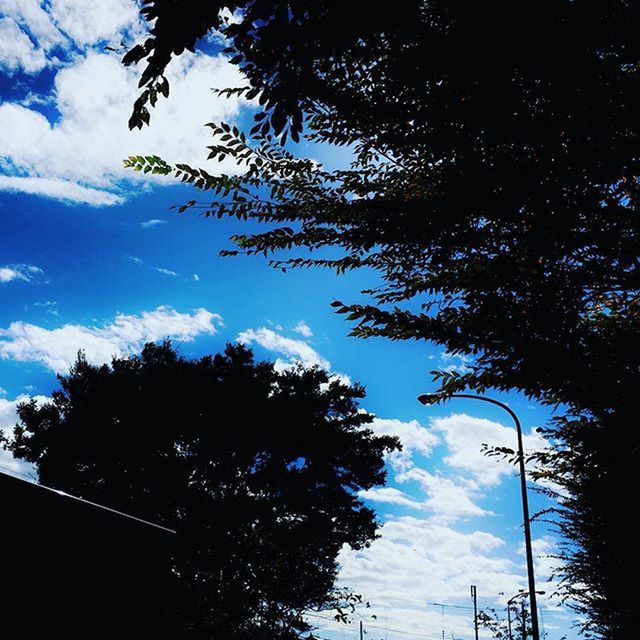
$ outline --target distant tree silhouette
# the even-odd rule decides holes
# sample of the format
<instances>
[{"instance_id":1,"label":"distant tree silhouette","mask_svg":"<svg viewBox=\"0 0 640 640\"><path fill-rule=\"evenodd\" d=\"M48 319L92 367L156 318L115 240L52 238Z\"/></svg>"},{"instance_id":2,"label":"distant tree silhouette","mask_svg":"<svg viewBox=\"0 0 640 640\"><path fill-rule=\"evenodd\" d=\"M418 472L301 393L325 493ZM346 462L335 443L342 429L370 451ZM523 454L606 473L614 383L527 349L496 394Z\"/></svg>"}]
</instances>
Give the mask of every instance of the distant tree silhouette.
<instances>
[{"instance_id":1,"label":"distant tree silhouette","mask_svg":"<svg viewBox=\"0 0 640 640\"><path fill-rule=\"evenodd\" d=\"M378 522L359 497L359 492L384 482L383 454L400 446L394 437L376 437L367 426L372 416L357 409L365 390L359 385L347 386L319 369L296 368L277 373L272 363L255 361L250 349L228 345L224 353L188 361L167 344L147 344L139 357L114 358L110 366L92 366L81 355L68 376L59 376L60 388L43 406L33 401L18 406L20 421L7 445L15 456L36 464L41 483L176 529L178 541L172 562L174 608L167 613L167 637L250 639L292 639L309 630L302 613L310 609L348 606L356 596L335 589L336 556L344 544L356 549L369 545L376 536Z\"/></svg>"},{"instance_id":2,"label":"distant tree silhouette","mask_svg":"<svg viewBox=\"0 0 640 640\"><path fill-rule=\"evenodd\" d=\"M640 431L634 427L640 412L640 314L639 119L640 2L634 1L545 0L534 2L455 3L437 0L374 9L370 2L250 1L200 3L145 0L142 12L154 22L150 37L125 55L125 64L144 61L140 94L129 125L149 123L149 106L168 91L165 66L214 27L227 38L230 57L246 76L248 84L222 93L259 100L254 129L244 133L224 123L211 123L210 158L234 157L245 173L219 176L184 164L169 165L158 157L132 156L125 164L136 170L174 175L204 192L204 202L188 201L180 210L199 209L207 216L230 216L266 224L265 231L234 235L235 253L266 254L276 268L330 267L338 272L365 267L379 272L381 283L369 290L370 304L334 304L354 324L353 336L429 340L471 358L468 371L437 374L443 394L471 389L517 390L560 410L550 434L558 445L551 472L574 496L562 504L563 530L567 536L565 584L591 630L613 639L634 634L640 606L620 594L620 585L635 582L639 567L626 512L595 496L599 486L613 495L634 495L639 492ZM315 142L349 145L354 161L348 170L327 171L311 160L297 159L281 143L303 135ZM218 12L224 6L241 17L226 24ZM621 447L619 464L609 447Z\"/></svg>"},{"instance_id":3,"label":"distant tree silhouette","mask_svg":"<svg viewBox=\"0 0 640 640\"><path fill-rule=\"evenodd\" d=\"M511 606L510 614L511 618L511 626L509 626L508 618L502 616L493 608L486 608L478 612L478 626L490 633L492 638L496 640L522 640L522 638L527 638L532 637L532 630L530 626L530 616L527 608L524 609L524 620L523 617L523 609L519 601ZM549 637L547 632L543 632L540 637L544 640ZM557 640L565 640L564 637Z\"/></svg>"}]
</instances>

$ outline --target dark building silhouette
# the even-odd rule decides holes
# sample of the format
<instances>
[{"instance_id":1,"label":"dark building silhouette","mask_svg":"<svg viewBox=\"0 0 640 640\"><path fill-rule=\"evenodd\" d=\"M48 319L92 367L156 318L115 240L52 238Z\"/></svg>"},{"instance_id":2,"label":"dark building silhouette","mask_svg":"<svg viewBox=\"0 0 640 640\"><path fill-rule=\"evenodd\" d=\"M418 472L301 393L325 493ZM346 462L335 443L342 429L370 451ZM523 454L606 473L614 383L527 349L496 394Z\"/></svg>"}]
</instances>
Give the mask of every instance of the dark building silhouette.
<instances>
[{"instance_id":1,"label":"dark building silhouette","mask_svg":"<svg viewBox=\"0 0 640 640\"><path fill-rule=\"evenodd\" d=\"M0 636L7 638L163 638L163 617L170 599L168 583L170 549L175 537L173 531L54 490L0 473Z\"/></svg>"}]
</instances>

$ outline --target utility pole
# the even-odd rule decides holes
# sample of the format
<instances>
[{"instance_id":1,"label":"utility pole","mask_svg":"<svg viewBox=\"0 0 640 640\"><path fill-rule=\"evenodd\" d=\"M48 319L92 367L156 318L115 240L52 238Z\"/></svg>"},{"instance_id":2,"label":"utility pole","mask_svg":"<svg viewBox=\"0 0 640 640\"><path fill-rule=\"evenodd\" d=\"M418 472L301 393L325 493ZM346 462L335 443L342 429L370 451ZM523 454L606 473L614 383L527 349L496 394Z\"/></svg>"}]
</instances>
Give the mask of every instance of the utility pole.
<instances>
[{"instance_id":1,"label":"utility pole","mask_svg":"<svg viewBox=\"0 0 640 640\"><path fill-rule=\"evenodd\" d=\"M361 619L359 625L360 636L360 640L363 640L363 623Z\"/></svg>"},{"instance_id":2,"label":"utility pole","mask_svg":"<svg viewBox=\"0 0 640 640\"><path fill-rule=\"evenodd\" d=\"M478 640L478 627L477 604L477 589L475 585L471 585L471 596L473 601L474 613L475 640Z\"/></svg>"}]
</instances>

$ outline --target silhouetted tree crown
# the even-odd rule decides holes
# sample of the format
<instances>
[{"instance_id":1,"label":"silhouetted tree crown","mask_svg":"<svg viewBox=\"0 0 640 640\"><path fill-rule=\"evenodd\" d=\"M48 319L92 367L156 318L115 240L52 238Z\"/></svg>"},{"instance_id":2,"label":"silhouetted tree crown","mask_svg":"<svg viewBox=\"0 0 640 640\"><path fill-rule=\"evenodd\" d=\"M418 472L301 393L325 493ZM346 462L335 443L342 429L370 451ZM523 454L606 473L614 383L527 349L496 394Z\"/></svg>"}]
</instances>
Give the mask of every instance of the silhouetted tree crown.
<instances>
[{"instance_id":1,"label":"silhouetted tree crown","mask_svg":"<svg viewBox=\"0 0 640 640\"><path fill-rule=\"evenodd\" d=\"M20 421L7 445L14 455L36 465L41 483L176 529L179 538L171 564L176 598L167 618L167 637L294 638L309 630L302 614L307 610L348 605L352 595L335 589L336 557L344 544L358 550L376 538L377 523L373 511L364 505L358 493L385 481L384 454L400 447L396 438L376 435L367 427L373 417L359 409L358 402L365 394L361 385L347 386L319 369L295 368L278 372L270 362L256 362L248 348L228 345L224 353L193 360L183 358L168 344L147 344L140 356L113 359L111 365L94 366L80 356L69 375L59 377L60 387L44 405L33 401L18 406Z\"/></svg>"},{"instance_id":2,"label":"silhouetted tree crown","mask_svg":"<svg viewBox=\"0 0 640 640\"><path fill-rule=\"evenodd\" d=\"M125 55L125 64L144 61L140 95L129 125L142 127L160 93L168 95L165 66L213 28L226 37L230 59L245 73L247 84L220 93L258 100L255 125L248 133L224 123L211 123L210 158L233 157L241 167L240 175L218 175L183 164L169 164L156 156L133 156L125 163L135 170L172 175L202 190L204 201L190 200L180 210L197 209L212 217L232 216L264 224L264 231L233 236L237 249L223 253L266 254L276 268L330 267L338 272L365 267L380 274L380 282L369 290L370 304L333 303L354 324L352 335L430 340L472 360L468 371L437 374L443 395L466 389L518 390L549 405L567 409L552 426L553 438L569 438L548 472L586 505L602 473L618 491L634 495L640 488L636 473L640 436L634 425L640 412L639 247L639 121L640 4L636 1L546 0L534 2L455 3L410 1L393 8L376 9L368 2L278 1L200 2L145 0L142 11L153 24L150 37ZM587 513L566 501L565 527L575 546L568 553L567 585L591 629L613 639L635 633L634 606L618 608L618 585L633 582L639 566L618 542L618 532L629 529L625 512L610 509ZM349 145L354 160L349 168L329 171L310 160L296 158L282 142L304 135L311 142ZM587 431L567 427L572 420L597 426L604 440L624 441L627 463L610 470L611 456L591 445L587 467L567 453ZM225 22L219 11L225 6L238 18ZM572 482L570 468L574 463L581 483Z\"/></svg>"}]
</instances>

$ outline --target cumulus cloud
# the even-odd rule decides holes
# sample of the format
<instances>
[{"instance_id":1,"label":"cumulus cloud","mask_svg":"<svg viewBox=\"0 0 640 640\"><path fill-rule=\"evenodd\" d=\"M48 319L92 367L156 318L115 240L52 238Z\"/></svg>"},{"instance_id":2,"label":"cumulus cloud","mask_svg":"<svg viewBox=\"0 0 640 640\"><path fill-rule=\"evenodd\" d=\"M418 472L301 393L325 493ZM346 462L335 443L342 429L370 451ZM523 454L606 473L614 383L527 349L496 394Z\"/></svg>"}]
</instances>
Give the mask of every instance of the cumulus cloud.
<instances>
[{"instance_id":1,"label":"cumulus cloud","mask_svg":"<svg viewBox=\"0 0 640 640\"><path fill-rule=\"evenodd\" d=\"M33 45L29 37L18 25L15 21L8 17L0 18L0 69L11 71L20 69L27 73L39 71L46 65L46 59L43 51Z\"/></svg>"},{"instance_id":2,"label":"cumulus cloud","mask_svg":"<svg viewBox=\"0 0 640 640\"><path fill-rule=\"evenodd\" d=\"M396 476L395 481L402 482L414 481L418 483L427 496L423 507L435 515L450 519L465 518L489 515L489 512L478 506L472 499L470 488L458 482L451 478L440 475L435 475L423 469L414 468Z\"/></svg>"},{"instance_id":3,"label":"cumulus cloud","mask_svg":"<svg viewBox=\"0 0 640 640\"><path fill-rule=\"evenodd\" d=\"M42 273L43 270L33 265L23 264L15 264L13 265L7 265L0 267L0 283L6 283L18 280L28 282L32 280L36 276Z\"/></svg>"},{"instance_id":4,"label":"cumulus cloud","mask_svg":"<svg viewBox=\"0 0 640 640\"><path fill-rule=\"evenodd\" d=\"M443 461L451 467L467 474L478 484L486 486L495 486L500 483L503 477L514 473L514 467L506 461L489 458L482 453L483 445L486 444L491 447L504 447L517 449L516 429L489 420L470 416L466 414L453 414L447 417L433 419L430 424L431 428L445 440L449 452ZM524 449L529 452L544 449L548 444L536 431L524 435Z\"/></svg>"},{"instance_id":5,"label":"cumulus cloud","mask_svg":"<svg viewBox=\"0 0 640 640\"><path fill-rule=\"evenodd\" d=\"M433 449L440 441L439 437L431 430L423 426L416 420L406 422L396 419L387 419L376 417L369 426L376 435L393 435L399 438L403 446L402 450L389 453L388 460L394 470L405 471L414 466L414 453L418 453L425 457L431 455Z\"/></svg>"},{"instance_id":6,"label":"cumulus cloud","mask_svg":"<svg viewBox=\"0 0 640 640\"><path fill-rule=\"evenodd\" d=\"M77 0L57 0L42 6L31 1L0 0L0 8L6 16L0 24L0 66L36 71L47 61L54 66L56 73L50 93L56 117L50 120L35 108L35 99L0 103L0 169L4 175L0 181L0 190L19 191L63 200L67 202L103 206L118 204L136 190L130 187L137 184L141 190L151 184L172 184L172 179L142 175L123 169L122 160L124 156L158 154L171 161L201 165L206 162L208 134L203 125L210 121L234 121L245 101L239 98L227 99L213 95L211 87L239 86L244 81L237 69L222 56L187 53L176 60L167 71L172 93L171 99L159 101L150 127L131 133L127 123L131 107L138 93L138 69L122 67L119 53L106 52L100 43L118 41L123 33L129 34L129 40L137 38L140 30L136 1L132 0L104 0L87 11L86 4ZM220 165L209 163L209 172L238 170L231 158ZM62 64L51 55L56 45L66 50L68 56Z\"/></svg>"},{"instance_id":7,"label":"cumulus cloud","mask_svg":"<svg viewBox=\"0 0 640 640\"><path fill-rule=\"evenodd\" d=\"M482 594L496 594L501 591L514 592L525 584L519 566L504 555L504 540L485 531L460 532L436 519L408 516L392 517L382 526L380 538L372 543L371 548L355 551L344 548L339 558L341 566L340 581L358 593L363 593L371 605L371 612L377 615L381 624L410 633L424 635L424 629L441 629L441 610L427 608L426 602L459 602L463 597L466 601L470 584L476 584ZM458 636L471 637L472 630L468 615L460 615L458 619L452 619L449 611L447 624Z\"/></svg>"},{"instance_id":8,"label":"cumulus cloud","mask_svg":"<svg viewBox=\"0 0 640 640\"><path fill-rule=\"evenodd\" d=\"M74 324L68 324L55 329L49 329L20 321L14 322L6 329L0 329L0 358L24 362L39 362L56 373L66 372L76 359L78 350L83 350L88 361L95 364L108 362L115 355L129 355L139 351L146 342L169 338L185 341L192 341L201 334L215 334L222 322L220 316L203 308L196 309L193 313L180 313L168 306L161 306L154 310L135 315L118 314L112 322L97 327Z\"/></svg>"},{"instance_id":9,"label":"cumulus cloud","mask_svg":"<svg viewBox=\"0 0 640 640\"><path fill-rule=\"evenodd\" d=\"M129 0L103 0L92 4L90 11L85 3L77 0L51 0L50 17L60 30L81 47L103 41L111 42L120 37L124 31L134 29L138 22L138 12L136 3Z\"/></svg>"},{"instance_id":10,"label":"cumulus cloud","mask_svg":"<svg viewBox=\"0 0 640 640\"><path fill-rule=\"evenodd\" d=\"M309 338L313 336L313 333L309 326L303 321L299 321L294 328L293 331L300 334L305 338Z\"/></svg>"},{"instance_id":11,"label":"cumulus cloud","mask_svg":"<svg viewBox=\"0 0 640 640\"><path fill-rule=\"evenodd\" d=\"M0 0L0 13L11 18L30 34L42 49L46 51L57 45L65 45L66 38L55 25L50 14L48 13L40 0Z\"/></svg>"}]
</instances>

